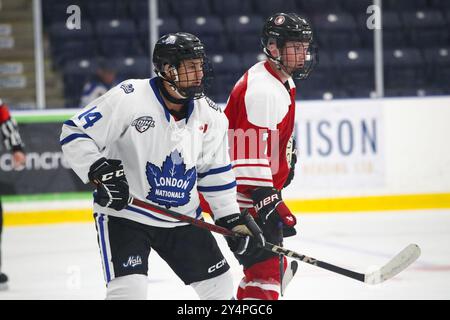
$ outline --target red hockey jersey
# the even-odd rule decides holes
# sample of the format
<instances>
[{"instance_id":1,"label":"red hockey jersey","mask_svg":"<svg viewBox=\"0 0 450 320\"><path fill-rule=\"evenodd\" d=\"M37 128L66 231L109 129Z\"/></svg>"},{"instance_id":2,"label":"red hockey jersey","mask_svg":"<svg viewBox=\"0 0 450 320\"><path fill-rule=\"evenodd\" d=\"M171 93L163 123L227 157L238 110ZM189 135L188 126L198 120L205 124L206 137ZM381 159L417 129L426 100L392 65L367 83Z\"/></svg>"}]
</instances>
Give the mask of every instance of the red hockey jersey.
<instances>
[{"instance_id":1,"label":"red hockey jersey","mask_svg":"<svg viewBox=\"0 0 450 320\"><path fill-rule=\"evenodd\" d=\"M231 93L225 109L225 113L229 120L229 132L230 154L238 188L238 202L241 208L252 208L252 202L250 198L251 191L258 187L269 186L281 190L288 176L290 167L286 157L286 147L293 133L295 118L295 98L296 90L294 82L291 78L284 84L271 67L269 63L266 61L257 63L246 72L236 84Z\"/></svg>"}]
</instances>

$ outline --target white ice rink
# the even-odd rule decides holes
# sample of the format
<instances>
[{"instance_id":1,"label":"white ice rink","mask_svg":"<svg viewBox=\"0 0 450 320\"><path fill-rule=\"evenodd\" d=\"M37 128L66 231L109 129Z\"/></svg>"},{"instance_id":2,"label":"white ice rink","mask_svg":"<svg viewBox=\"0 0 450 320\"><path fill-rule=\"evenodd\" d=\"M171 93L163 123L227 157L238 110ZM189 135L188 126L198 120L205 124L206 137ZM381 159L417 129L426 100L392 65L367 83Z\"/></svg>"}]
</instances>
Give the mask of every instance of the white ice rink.
<instances>
[{"instance_id":1,"label":"white ice rink","mask_svg":"<svg viewBox=\"0 0 450 320\"><path fill-rule=\"evenodd\" d=\"M393 279L376 286L371 286L301 262L298 274L290 284L283 299L450 299L450 210L382 212L376 213L299 215L298 236L285 239L285 246L300 253L363 273L370 267L382 265L408 244L416 243L422 248L422 255L414 264ZM0 299L104 299L105 289L94 224L85 223L5 228L3 238L3 271L10 276L9 290L0 292ZM194 291L179 280L156 253L152 252L149 259L149 299L197 299ZM232 268L235 287L239 283L241 276L240 266L229 252L224 241L219 235L218 240Z\"/></svg>"}]
</instances>

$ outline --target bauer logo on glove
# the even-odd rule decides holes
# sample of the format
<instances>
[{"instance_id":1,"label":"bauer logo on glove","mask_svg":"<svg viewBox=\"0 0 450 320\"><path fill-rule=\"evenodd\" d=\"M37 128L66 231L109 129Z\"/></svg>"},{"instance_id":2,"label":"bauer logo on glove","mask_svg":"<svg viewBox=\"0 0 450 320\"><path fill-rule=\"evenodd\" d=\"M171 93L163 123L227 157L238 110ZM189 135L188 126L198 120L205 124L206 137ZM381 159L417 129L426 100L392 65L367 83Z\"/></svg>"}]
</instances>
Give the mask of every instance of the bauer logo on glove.
<instances>
[{"instance_id":1,"label":"bauer logo on glove","mask_svg":"<svg viewBox=\"0 0 450 320\"><path fill-rule=\"evenodd\" d=\"M291 227L296 226L296 218L290 211L282 199L281 194L277 189L270 187L262 187L264 188L259 188L253 191L252 196L253 203L255 210L264 224L269 221L274 222L282 221L284 225Z\"/></svg>"}]
</instances>

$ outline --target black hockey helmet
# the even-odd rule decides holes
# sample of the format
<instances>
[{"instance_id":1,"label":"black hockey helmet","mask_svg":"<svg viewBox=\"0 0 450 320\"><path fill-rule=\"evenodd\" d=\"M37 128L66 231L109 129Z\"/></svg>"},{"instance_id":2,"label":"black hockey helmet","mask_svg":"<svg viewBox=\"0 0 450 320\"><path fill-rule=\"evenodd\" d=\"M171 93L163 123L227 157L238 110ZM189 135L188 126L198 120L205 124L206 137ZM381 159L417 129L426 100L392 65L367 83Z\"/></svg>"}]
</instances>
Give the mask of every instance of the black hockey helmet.
<instances>
[{"instance_id":1,"label":"black hockey helmet","mask_svg":"<svg viewBox=\"0 0 450 320\"><path fill-rule=\"evenodd\" d=\"M163 36L159 39L155 45L153 53L153 63L155 72L159 77L168 82L182 95L188 98L200 98L204 96L212 76L212 71L206 55L204 46L200 39L190 33L178 32L176 33L170 33ZM186 87L181 86L177 79L175 81L169 78L165 71L165 65L169 65L175 73L176 79L178 75L177 71L183 60L202 58L203 77L200 85L196 86Z\"/></svg>"},{"instance_id":2,"label":"black hockey helmet","mask_svg":"<svg viewBox=\"0 0 450 320\"><path fill-rule=\"evenodd\" d=\"M313 68L318 61L318 57L317 48L315 44L313 33L310 23L306 19L295 13L276 13L267 19L264 25L261 38L261 43L264 52L269 58L277 63L277 65L283 65L283 62L280 57L275 57L271 55L267 47L271 42L275 42L276 46L280 49L284 47L287 41L295 41L309 44L308 48L306 52L304 64L302 68L294 70L291 75L293 78L300 79L306 79Z\"/></svg>"}]
</instances>

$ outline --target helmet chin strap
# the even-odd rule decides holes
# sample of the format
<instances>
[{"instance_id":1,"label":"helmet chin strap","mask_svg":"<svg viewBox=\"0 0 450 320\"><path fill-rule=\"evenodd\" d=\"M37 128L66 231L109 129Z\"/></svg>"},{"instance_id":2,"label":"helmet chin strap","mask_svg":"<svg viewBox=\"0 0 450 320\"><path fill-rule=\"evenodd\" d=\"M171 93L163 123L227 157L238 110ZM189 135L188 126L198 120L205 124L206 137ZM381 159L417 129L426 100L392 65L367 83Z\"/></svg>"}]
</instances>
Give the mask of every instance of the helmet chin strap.
<instances>
[{"instance_id":1,"label":"helmet chin strap","mask_svg":"<svg viewBox=\"0 0 450 320\"><path fill-rule=\"evenodd\" d=\"M160 76L159 79L160 79L159 83L159 87L162 94L166 99L172 103L176 104L180 104L182 105L186 103L189 99L189 98L183 96L180 92L176 86L172 83L164 78L165 77ZM166 88L163 83L163 81L166 81L169 85L172 90L183 97L185 98L177 98L172 96Z\"/></svg>"},{"instance_id":2,"label":"helmet chin strap","mask_svg":"<svg viewBox=\"0 0 450 320\"><path fill-rule=\"evenodd\" d=\"M278 70L282 72L286 77L292 77L292 74L291 74L286 71L286 67L284 65L281 60L281 54L279 57L275 57L269 52L267 48L263 48L263 51L269 59L275 63Z\"/></svg>"}]
</instances>

